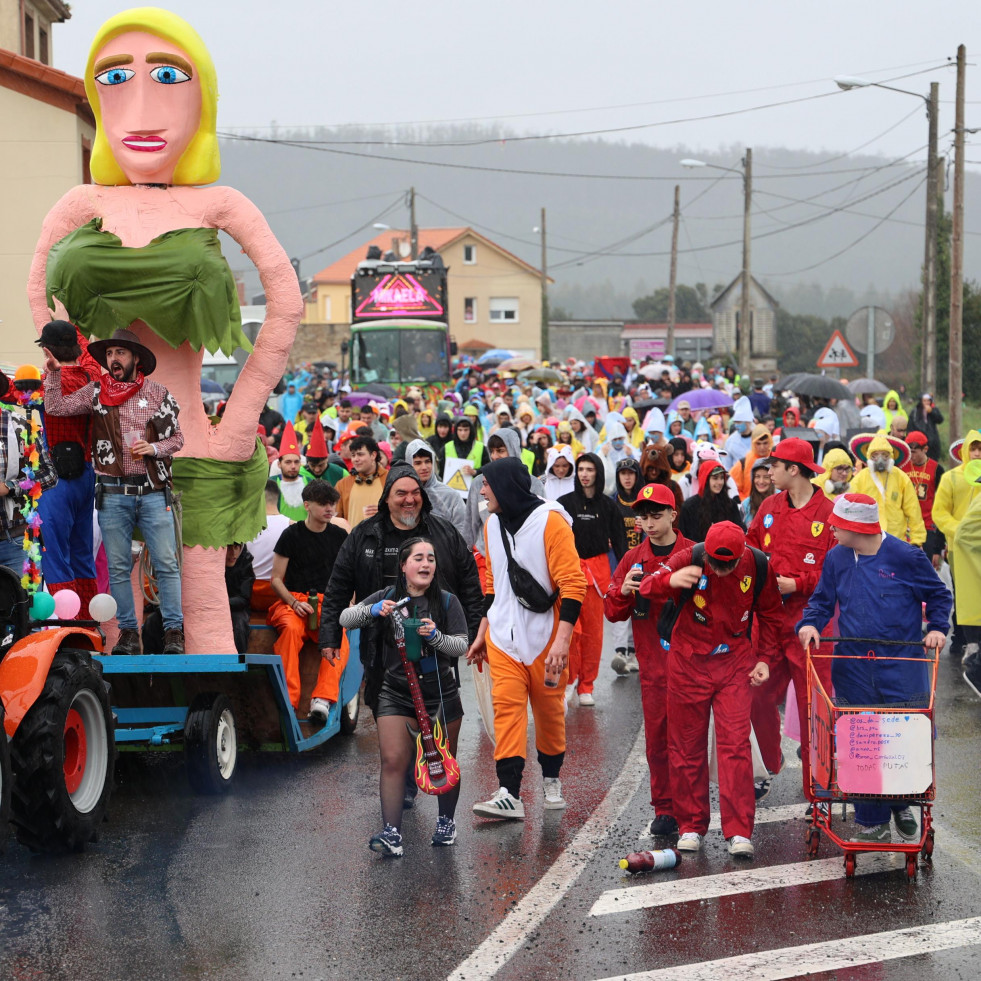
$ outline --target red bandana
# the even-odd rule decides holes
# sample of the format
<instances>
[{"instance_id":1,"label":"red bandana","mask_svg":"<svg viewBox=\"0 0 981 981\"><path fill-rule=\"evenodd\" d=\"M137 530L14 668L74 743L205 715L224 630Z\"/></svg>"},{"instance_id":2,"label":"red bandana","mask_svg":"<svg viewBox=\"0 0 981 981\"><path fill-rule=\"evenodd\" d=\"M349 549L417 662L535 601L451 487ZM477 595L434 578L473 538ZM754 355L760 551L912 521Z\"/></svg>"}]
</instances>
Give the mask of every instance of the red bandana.
<instances>
[{"instance_id":1,"label":"red bandana","mask_svg":"<svg viewBox=\"0 0 981 981\"><path fill-rule=\"evenodd\" d=\"M99 400L102 405L109 407L119 406L137 393L143 385L145 380L144 375L138 371L135 380L131 382L121 382L116 380L110 375L106 375L99 379L100 387Z\"/></svg>"}]
</instances>

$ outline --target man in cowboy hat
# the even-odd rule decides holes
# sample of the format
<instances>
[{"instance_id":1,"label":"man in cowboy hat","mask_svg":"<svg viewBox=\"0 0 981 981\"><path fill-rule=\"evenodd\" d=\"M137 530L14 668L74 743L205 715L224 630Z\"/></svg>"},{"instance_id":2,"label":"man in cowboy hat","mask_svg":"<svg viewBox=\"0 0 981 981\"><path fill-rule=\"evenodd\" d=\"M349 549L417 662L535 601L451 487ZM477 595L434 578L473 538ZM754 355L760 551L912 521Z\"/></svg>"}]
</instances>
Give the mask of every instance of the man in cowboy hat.
<instances>
[{"instance_id":1,"label":"man in cowboy hat","mask_svg":"<svg viewBox=\"0 0 981 981\"><path fill-rule=\"evenodd\" d=\"M63 387L61 363L48 348L44 348L47 376L44 382L46 411L52 416L91 415L98 518L108 559L111 592L116 602L120 634L112 653L141 654L141 648L131 581L131 544L135 527L139 527L149 550L157 580L164 631L164 653L184 654L184 643L180 572L171 498L171 458L184 444L178 421L179 405L165 387L147 379L157 366L154 354L129 330L119 329L108 339L90 343L89 352L109 373L68 394Z\"/></svg>"},{"instance_id":2,"label":"man in cowboy hat","mask_svg":"<svg viewBox=\"0 0 981 981\"><path fill-rule=\"evenodd\" d=\"M824 469L814 461L812 443L798 438L785 438L776 445L767 461L774 486L778 492L761 503L747 535L747 542L768 554L782 600L776 650L765 652L771 659L771 677L754 692L752 720L764 762L771 775L780 771L781 765L779 702L784 698L790 679L794 681L799 716L802 720L807 718L807 687L806 660L797 642L795 625L818 581L826 555L835 544L829 521L833 504L811 480ZM803 786L808 787L809 774L808 729L801 725ZM757 784L758 799L762 799L770 787L766 780Z\"/></svg>"},{"instance_id":3,"label":"man in cowboy hat","mask_svg":"<svg viewBox=\"0 0 981 981\"><path fill-rule=\"evenodd\" d=\"M909 646L878 647L869 641L838 643L830 671L838 705L894 705L911 708L927 706L930 694L929 661L918 659L918 648L943 650L949 623L952 598L922 551L883 531L880 524L878 503L869 495L848 492L836 500L830 521L839 546L828 555L819 581L796 628L804 650L818 642L821 633L839 608L838 633L844 637L909 641ZM856 841L881 844L890 842L890 811L898 833L905 842L915 840L919 832L914 814L905 801L892 800L855 801ZM922 636L922 603L926 603L927 634Z\"/></svg>"},{"instance_id":4,"label":"man in cowboy hat","mask_svg":"<svg viewBox=\"0 0 981 981\"><path fill-rule=\"evenodd\" d=\"M900 469L910 457L909 447L902 441L890 436L860 434L852 439L850 448L868 466L852 478L851 491L873 497L879 506L886 530L894 536L922 547L926 539L926 530L915 490L909 477Z\"/></svg>"}]
</instances>

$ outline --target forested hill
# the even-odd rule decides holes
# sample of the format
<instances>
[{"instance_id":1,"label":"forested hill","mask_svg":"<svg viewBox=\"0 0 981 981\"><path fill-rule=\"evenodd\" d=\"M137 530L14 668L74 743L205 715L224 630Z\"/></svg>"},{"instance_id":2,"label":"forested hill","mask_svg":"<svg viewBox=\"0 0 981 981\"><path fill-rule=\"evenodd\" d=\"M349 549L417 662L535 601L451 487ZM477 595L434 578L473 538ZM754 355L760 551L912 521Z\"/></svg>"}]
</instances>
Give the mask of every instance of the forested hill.
<instances>
[{"instance_id":1,"label":"forested hill","mask_svg":"<svg viewBox=\"0 0 981 981\"><path fill-rule=\"evenodd\" d=\"M730 281L740 270L743 208L742 147L723 148L707 156L684 147L664 148L599 141L512 141L499 131L458 127L398 134L402 145L391 145L392 131L348 129L257 133L261 140L222 139L222 181L241 190L261 207L290 256L301 258L301 275L310 276L375 233L372 222L407 228L406 190L415 186L419 226L451 226L468 224L537 267L540 261L540 208L547 208L548 266L555 283L551 302L577 317L632 316L631 301L667 283L674 184L681 184L681 217L678 282L713 285ZM823 316L845 315L869 300L883 302L918 284L923 252L925 197L923 153L903 161L754 146L752 269L757 278L791 310ZM974 246L981 228L981 179L969 171L966 192L966 275L981 278L981 251ZM249 291L260 288L243 256L228 255L234 269L246 272ZM678 162L693 157L734 171L683 168Z\"/></svg>"}]
</instances>

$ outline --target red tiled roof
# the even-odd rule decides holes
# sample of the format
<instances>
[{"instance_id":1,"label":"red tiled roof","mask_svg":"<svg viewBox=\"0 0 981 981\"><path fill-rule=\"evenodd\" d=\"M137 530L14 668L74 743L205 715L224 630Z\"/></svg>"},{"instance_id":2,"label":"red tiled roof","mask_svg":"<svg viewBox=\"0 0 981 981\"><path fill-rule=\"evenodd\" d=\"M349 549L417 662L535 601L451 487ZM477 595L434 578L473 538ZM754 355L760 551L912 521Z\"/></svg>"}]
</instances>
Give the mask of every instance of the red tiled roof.
<instances>
[{"instance_id":1,"label":"red tiled roof","mask_svg":"<svg viewBox=\"0 0 981 981\"><path fill-rule=\"evenodd\" d=\"M8 50L0 49L0 85L14 91L70 112L76 112L94 125L94 118L85 96L83 81L79 78Z\"/></svg>"},{"instance_id":2,"label":"red tiled roof","mask_svg":"<svg viewBox=\"0 0 981 981\"><path fill-rule=\"evenodd\" d=\"M392 249L393 240L408 242L410 233L406 230L391 229L379 232L376 236L322 270L313 277L313 282L318 284L339 283L348 283L357 266L364 258L369 247L375 245L384 253ZM489 239L469 227L451 227L447 228L419 228L417 232L419 252L428 246L439 253L467 234L505 255L533 275L540 276L540 271Z\"/></svg>"}]
</instances>

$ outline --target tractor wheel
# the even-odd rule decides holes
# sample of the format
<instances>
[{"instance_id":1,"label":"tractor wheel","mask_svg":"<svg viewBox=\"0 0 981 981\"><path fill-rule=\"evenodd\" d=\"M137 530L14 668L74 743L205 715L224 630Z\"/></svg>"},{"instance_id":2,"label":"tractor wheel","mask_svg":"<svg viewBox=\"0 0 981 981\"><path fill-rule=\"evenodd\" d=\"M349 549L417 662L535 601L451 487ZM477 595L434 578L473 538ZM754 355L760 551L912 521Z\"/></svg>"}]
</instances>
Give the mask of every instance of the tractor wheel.
<instances>
[{"instance_id":1,"label":"tractor wheel","mask_svg":"<svg viewBox=\"0 0 981 981\"><path fill-rule=\"evenodd\" d=\"M218 794L227 792L231 785L237 761L237 738L234 715L230 701L225 694L203 693L195 698L190 707L185 721L184 736L185 758L189 781L193 790L201 794Z\"/></svg>"},{"instance_id":2,"label":"tractor wheel","mask_svg":"<svg viewBox=\"0 0 981 981\"><path fill-rule=\"evenodd\" d=\"M12 765L16 777L13 789L12 816L19 840L33 851L80 850L89 842L96 840L106 813L112 788L116 754L110 700L101 667L83 650L63 649L54 657L42 692L22 721L11 744Z\"/></svg>"},{"instance_id":3,"label":"tractor wheel","mask_svg":"<svg viewBox=\"0 0 981 981\"><path fill-rule=\"evenodd\" d=\"M8 824L10 815L12 778L9 746L4 726L4 710L2 702L0 702L0 852L4 851L8 830Z\"/></svg>"},{"instance_id":4,"label":"tractor wheel","mask_svg":"<svg viewBox=\"0 0 981 981\"><path fill-rule=\"evenodd\" d=\"M346 735L350 735L354 733L357 727L360 713L361 694L360 687L352 699L342 706L340 717L340 732Z\"/></svg>"}]
</instances>

